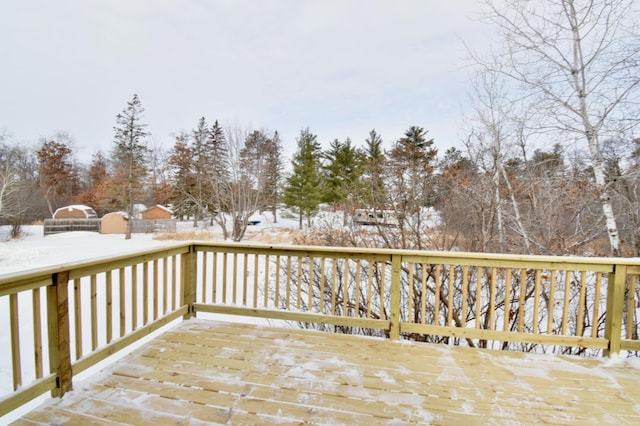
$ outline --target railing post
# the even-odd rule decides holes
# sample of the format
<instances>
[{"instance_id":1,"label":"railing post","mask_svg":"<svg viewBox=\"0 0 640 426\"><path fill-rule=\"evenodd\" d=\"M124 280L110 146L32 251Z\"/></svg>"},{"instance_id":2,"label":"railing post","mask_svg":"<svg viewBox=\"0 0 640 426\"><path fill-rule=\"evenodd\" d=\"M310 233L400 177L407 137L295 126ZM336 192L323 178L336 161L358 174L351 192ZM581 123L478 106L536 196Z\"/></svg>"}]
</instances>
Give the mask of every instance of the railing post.
<instances>
[{"instance_id":1,"label":"railing post","mask_svg":"<svg viewBox=\"0 0 640 426\"><path fill-rule=\"evenodd\" d=\"M626 265L614 264L614 273L609 273L608 280L607 308L605 324L605 337L609 342L609 347L604 352L604 356L610 356L619 353L621 345L622 323L624 307L625 287L627 272Z\"/></svg>"},{"instance_id":2,"label":"railing post","mask_svg":"<svg viewBox=\"0 0 640 426\"><path fill-rule=\"evenodd\" d=\"M390 340L398 340L400 335L400 318L401 272L401 255L397 254L393 254L392 257L391 282L390 331Z\"/></svg>"},{"instance_id":3,"label":"railing post","mask_svg":"<svg viewBox=\"0 0 640 426\"><path fill-rule=\"evenodd\" d=\"M72 390L72 374L70 348L70 340L68 294L69 271L65 271L53 275L53 284L47 287L47 304L49 348L50 371L57 375L57 387L51 391L52 397L59 397L63 396L65 392Z\"/></svg>"},{"instance_id":4,"label":"railing post","mask_svg":"<svg viewBox=\"0 0 640 426\"><path fill-rule=\"evenodd\" d=\"M197 270L197 253L195 249L195 245L189 245L189 251L181 255L182 263L181 267L182 271L183 304L188 306L188 312L182 317L186 320L195 316L194 307L196 300Z\"/></svg>"}]
</instances>

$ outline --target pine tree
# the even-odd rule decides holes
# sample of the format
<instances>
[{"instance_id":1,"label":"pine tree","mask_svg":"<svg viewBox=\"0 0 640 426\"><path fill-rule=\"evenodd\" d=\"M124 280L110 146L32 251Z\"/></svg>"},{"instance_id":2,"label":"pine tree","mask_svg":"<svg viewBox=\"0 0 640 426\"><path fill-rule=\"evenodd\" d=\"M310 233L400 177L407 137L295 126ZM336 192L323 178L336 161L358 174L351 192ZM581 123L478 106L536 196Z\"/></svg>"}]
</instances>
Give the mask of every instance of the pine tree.
<instances>
[{"instance_id":1,"label":"pine tree","mask_svg":"<svg viewBox=\"0 0 640 426\"><path fill-rule=\"evenodd\" d=\"M226 228L224 215L222 213L229 211L227 193L231 176L229 158L229 151L225 132L216 120L210 128L206 148L211 162L207 174L207 189L206 194L208 211L224 230L226 240Z\"/></svg>"},{"instance_id":2,"label":"pine tree","mask_svg":"<svg viewBox=\"0 0 640 426\"><path fill-rule=\"evenodd\" d=\"M192 141L190 151L192 160L194 184L195 184L193 195L196 201L194 219L194 227L197 227L198 221L202 218L205 205L205 188L207 177L210 172L213 160L213 155L208 146L210 138L210 133L206 122L205 117L201 117L196 128L192 132Z\"/></svg>"},{"instance_id":3,"label":"pine tree","mask_svg":"<svg viewBox=\"0 0 640 426\"><path fill-rule=\"evenodd\" d=\"M114 139L115 144L114 157L116 164L116 180L124 189L122 197L118 197L121 204L126 207L126 211L129 218L126 239L131 239L132 222L134 218L134 200L142 184L141 179L146 176L145 157L148 150L145 138L151 134L144 130L146 124L140 123L144 110L138 96L134 94L132 100L127 103L127 107L116 117L117 125L113 127L115 132Z\"/></svg>"},{"instance_id":4,"label":"pine tree","mask_svg":"<svg viewBox=\"0 0 640 426\"><path fill-rule=\"evenodd\" d=\"M330 145L329 149L322 154L323 158L327 161L323 167L325 183L324 201L332 203L335 211L338 205L343 205L344 217L344 223L346 226L348 213L352 209L360 187L364 164L362 152L351 145L351 141L348 137L344 143L336 139ZM348 200L352 201L346 205L345 204Z\"/></svg>"},{"instance_id":5,"label":"pine tree","mask_svg":"<svg viewBox=\"0 0 640 426\"><path fill-rule=\"evenodd\" d=\"M178 217L183 217L193 215L196 209L193 194L194 193L193 164L191 149L189 145L189 135L184 132L180 132L175 138L175 142L168 159L168 164L170 172L171 190L170 200L173 205L174 214Z\"/></svg>"},{"instance_id":6,"label":"pine tree","mask_svg":"<svg viewBox=\"0 0 640 426\"><path fill-rule=\"evenodd\" d=\"M266 178L263 189L264 193L264 203L263 208L271 210L274 218L274 223L277 223L277 208L280 195L280 187L282 179L283 166L282 153L282 144L277 130L267 147L267 151Z\"/></svg>"},{"instance_id":7,"label":"pine tree","mask_svg":"<svg viewBox=\"0 0 640 426\"><path fill-rule=\"evenodd\" d=\"M283 200L286 206L297 212L299 216L299 226L302 230L302 222L303 216L307 216L309 227L312 214L321 202L323 193L320 171L320 146L317 140L317 136L312 134L308 128L301 131L300 135L297 139L298 149L292 161L293 172L287 179L287 184L284 189Z\"/></svg>"},{"instance_id":8,"label":"pine tree","mask_svg":"<svg viewBox=\"0 0 640 426\"><path fill-rule=\"evenodd\" d=\"M374 129L369 132L369 138L365 139L365 147L364 151L365 163L365 174L366 178L363 187L363 199L367 206L365 207L382 210L385 208L386 200L386 190L384 182L384 177L386 157L382 148L383 141L380 135Z\"/></svg>"},{"instance_id":9,"label":"pine tree","mask_svg":"<svg viewBox=\"0 0 640 426\"><path fill-rule=\"evenodd\" d=\"M421 232L422 222L422 208L432 205L435 201L434 193L434 170L437 151L433 146L433 139L426 139L427 132L422 127L412 126L405 132L405 136L398 140L389 154L389 171L391 184L390 193L392 203L396 212L396 218L401 229L408 225L417 233Z\"/></svg>"}]
</instances>

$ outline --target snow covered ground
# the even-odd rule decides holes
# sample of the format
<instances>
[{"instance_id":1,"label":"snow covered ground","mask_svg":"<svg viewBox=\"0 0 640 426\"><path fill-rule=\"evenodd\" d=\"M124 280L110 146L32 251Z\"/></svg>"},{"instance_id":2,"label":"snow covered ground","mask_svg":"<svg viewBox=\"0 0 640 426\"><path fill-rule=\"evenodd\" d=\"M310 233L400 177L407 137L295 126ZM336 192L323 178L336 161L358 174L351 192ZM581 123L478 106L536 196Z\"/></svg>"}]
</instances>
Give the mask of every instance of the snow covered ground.
<instances>
[{"instance_id":1,"label":"snow covered ground","mask_svg":"<svg viewBox=\"0 0 640 426\"><path fill-rule=\"evenodd\" d=\"M90 232L73 232L44 236L43 226L25 226L20 238L13 240L9 240L9 228L0 226L0 275L8 273L96 258L113 255L120 255L171 244L176 241L155 239L153 234L132 234L131 240L125 240L124 235L116 234L102 234ZM259 240L269 234L287 235L284 231L297 229L297 220L280 218L276 224L272 222L273 217L266 213L257 217L261 221L257 226L249 226L246 239L250 240L254 237ZM205 227L200 227L195 230L201 235L209 236L214 240L222 240L219 226ZM177 227L178 233L193 233L194 229L192 222L180 222ZM282 243L290 243L286 240Z\"/></svg>"}]
</instances>

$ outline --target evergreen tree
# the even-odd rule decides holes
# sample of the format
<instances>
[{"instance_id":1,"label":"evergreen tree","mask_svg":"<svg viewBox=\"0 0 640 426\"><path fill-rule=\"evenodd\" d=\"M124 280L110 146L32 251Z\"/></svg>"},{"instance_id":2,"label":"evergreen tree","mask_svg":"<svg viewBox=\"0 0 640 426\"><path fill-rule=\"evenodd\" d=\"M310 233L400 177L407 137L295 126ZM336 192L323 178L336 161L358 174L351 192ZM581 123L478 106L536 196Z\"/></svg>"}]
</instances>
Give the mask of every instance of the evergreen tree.
<instances>
[{"instance_id":1,"label":"evergreen tree","mask_svg":"<svg viewBox=\"0 0 640 426\"><path fill-rule=\"evenodd\" d=\"M175 138L175 142L168 159L168 164L170 172L171 190L170 200L173 205L173 212L178 217L187 217L193 215L196 210L196 204L194 200L194 183L193 162L191 150L189 143L190 136L184 132L180 132Z\"/></svg>"},{"instance_id":2,"label":"evergreen tree","mask_svg":"<svg viewBox=\"0 0 640 426\"><path fill-rule=\"evenodd\" d=\"M323 192L320 171L320 146L317 140L317 136L311 133L308 128L302 130L297 140L298 150L295 154L292 161L293 171L291 175L287 178L287 183L284 189L283 198L284 204L299 214L299 226L301 230L303 217L306 215L310 226L311 215L322 201Z\"/></svg>"},{"instance_id":3,"label":"evergreen tree","mask_svg":"<svg viewBox=\"0 0 640 426\"><path fill-rule=\"evenodd\" d=\"M206 148L210 161L206 177L207 185L206 195L207 205L210 214L217 219L221 227L225 229L224 217L221 213L230 211L227 193L231 177L230 164L230 155L226 136L224 131L217 120L216 120L210 128L207 141Z\"/></svg>"},{"instance_id":4,"label":"evergreen tree","mask_svg":"<svg viewBox=\"0 0 640 426\"><path fill-rule=\"evenodd\" d=\"M427 131L417 126L411 126L405 133L404 137L398 140L389 154L389 171L391 186L389 193L395 212L401 230L408 226L417 234L422 233L422 208L432 205L435 201L434 180L434 162L436 158L437 150L433 148L434 140L426 138Z\"/></svg>"},{"instance_id":5,"label":"evergreen tree","mask_svg":"<svg viewBox=\"0 0 640 426\"><path fill-rule=\"evenodd\" d=\"M401 206L403 212L412 213L419 211L420 207L431 205L433 201L432 180L437 150L433 147L434 143L433 139L426 139L427 131L418 126L411 126L405 133L403 137L398 140L389 154L390 163L390 169L395 192L394 197L397 206Z\"/></svg>"},{"instance_id":6,"label":"evergreen tree","mask_svg":"<svg viewBox=\"0 0 640 426\"><path fill-rule=\"evenodd\" d=\"M195 198L194 227L197 227L198 221L202 218L205 205L205 184L211 169L213 161L213 154L208 146L210 142L210 133L206 122L205 117L201 117L196 128L192 132L192 142L190 148L191 159L192 163L194 184L193 193L193 197Z\"/></svg>"},{"instance_id":7,"label":"evergreen tree","mask_svg":"<svg viewBox=\"0 0 640 426\"><path fill-rule=\"evenodd\" d=\"M283 166L282 151L282 144L277 130L267 147L266 170L266 177L263 188L264 196L263 210L271 210L274 218L274 223L277 223L277 211L278 201L280 197L280 187L282 179Z\"/></svg>"},{"instance_id":8,"label":"evergreen tree","mask_svg":"<svg viewBox=\"0 0 640 426\"><path fill-rule=\"evenodd\" d=\"M142 180L146 175L145 157L148 150L145 138L151 134L143 130L147 125L141 123L144 110L138 96L134 94L132 100L127 103L127 107L116 117L117 124L114 128L115 133L114 138L115 146L113 154L116 168L116 184L123 190L118 198L119 204L125 207L129 218L126 239L131 239L132 222L134 215L134 201L142 186Z\"/></svg>"},{"instance_id":9,"label":"evergreen tree","mask_svg":"<svg viewBox=\"0 0 640 426\"><path fill-rule=\"evenodd\" d=\"M386 157L382 147L383 140L379 134L373 128L366 140L365 138L365 173L367 177L365 199L368 205L379 209L383 208L386 198L386 193L384 181L384 176Z\"/></svg>"},{"instance_id":10,"label":"evergreen tree","mask_svg":"<svg viewBox=\"0 0 640 426\"><path fill-rule=\"evenodd\" d=\"M351 145L351 141L348 137L344 143L336 139L330 145L329 149L323 153L323 158L328 162L323 166L325 182L325 188L324 201L332 203L335 211L338 205L343 205L344 217L344 224L346 225L348 212L352 209L360 187L364 164L363 155L360 151Z\"/></svg>"}]
</instances>

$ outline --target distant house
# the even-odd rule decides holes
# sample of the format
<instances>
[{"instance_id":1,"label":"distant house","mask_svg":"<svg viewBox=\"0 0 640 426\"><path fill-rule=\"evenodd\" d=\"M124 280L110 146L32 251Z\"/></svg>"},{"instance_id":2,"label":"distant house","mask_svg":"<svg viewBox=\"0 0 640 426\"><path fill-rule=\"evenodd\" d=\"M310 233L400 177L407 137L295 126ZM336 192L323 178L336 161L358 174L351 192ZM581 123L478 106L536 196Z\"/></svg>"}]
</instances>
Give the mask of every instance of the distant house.
<instances>
[{"instance_id":1,"label":"distant house","mask_svg":"<svg viewBox=\"0 0 640 426\"><path fill-rule=\"evenodd\" d=\"M143 220L170 220L172 217L172 211L164 206L158 204L147 209L143 211L141 215Z\"/></svg>"},{"instance_id":2,"label":"distant house","mask_svg":"<svg viewBox=\"0 0 640 426\"><path fill-rule=\"evenodd\" d=\"M98 217L94 209L88 206L84 205L69 205L71 206L62 207L56 210L53 215L53 219L93 219Z\"/></svg>"},{"instance_id":3,"label":"distant house","mask_svg":"<svg viewBox=\"0 0 640 426\"><path fill-rule=\"evenodd\" d=\"M127 234L128 216L126 212L112 212L103 216L101 220L101 233L106 234Z\"/></svg>"}]
</instances>

